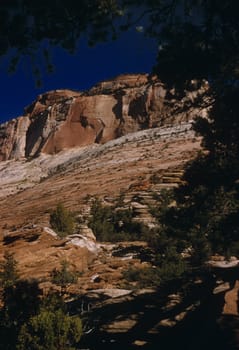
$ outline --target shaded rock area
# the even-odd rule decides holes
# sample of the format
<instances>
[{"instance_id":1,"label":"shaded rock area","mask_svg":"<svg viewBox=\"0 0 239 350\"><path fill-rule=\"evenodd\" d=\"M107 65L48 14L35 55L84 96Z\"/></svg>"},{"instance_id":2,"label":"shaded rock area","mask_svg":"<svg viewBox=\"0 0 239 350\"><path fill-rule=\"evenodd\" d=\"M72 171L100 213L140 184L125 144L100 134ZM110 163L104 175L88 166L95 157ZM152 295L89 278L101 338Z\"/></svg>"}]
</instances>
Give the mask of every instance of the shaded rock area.
<instances>
[{"instance_id":1,"label":"shaded rock area","mask_svg":"<svg viewBox=\"0 0 239 350\"><path fill-rule=\"evenodd\" d=\"M73 313L80 313L87 321L85 325L85 334L80 345L80 349L98 350L102 348L109 349L148 349L152 350L161 349L206 349L215 348L223 350L238 349L238 315L224 312L229 299L232 304L232 298L228 293L234 292L237 287L236 277L238 273L238 267L234 267L226 272L221 268L212 268L196 272L184 279L175 280L158 288L140 288L132 282L128 284L128 288L121 288L126 284L119 273L131 266L142 267L147 259L140 256L140 252L148 247L142 243L132 242L101 246L102 250L98 258L93 264L81 282L82 289L77 293L73 290L74 300L69 303L69 310ZM88 284L83 287L86 275L91 276L92 287ZM129 258L129 252L134 255Z\"/></svg>"},{"instance_id":2,"label":"shaded rock area","mask_svg":"<svg viewBox=\"0 0 239 350\"><path fill-rule=\"evenodd\" d=\"M89 295L85 294L85 303L89 302L90 308L88 312L90 334L83 337L82 348L98 350L102 347L106 349L140 349L192 349L208 349L215 348L223 350L238 348L238 316L222 314L225 292L221 292L215 295L212 290L217 280L214 275L210 274L196 281L187 286L187 294L183 289L184 281L177 281L168 287L155 290L149 289L134 291L116 299L94 299Z\"/></svg>"}]
</instances>

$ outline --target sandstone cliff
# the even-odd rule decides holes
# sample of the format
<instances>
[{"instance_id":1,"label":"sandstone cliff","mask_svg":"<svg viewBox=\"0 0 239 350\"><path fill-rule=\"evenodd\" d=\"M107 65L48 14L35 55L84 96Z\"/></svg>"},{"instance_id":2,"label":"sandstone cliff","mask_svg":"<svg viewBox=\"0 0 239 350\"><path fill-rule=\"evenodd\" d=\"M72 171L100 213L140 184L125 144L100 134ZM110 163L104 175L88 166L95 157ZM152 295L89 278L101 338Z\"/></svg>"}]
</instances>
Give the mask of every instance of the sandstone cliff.
<instances>
[{"instance_id":1,"label":"sandstone cliff","mask_svg":"<svg viewBox=\"0 0 239 350\"><path fill-rule=\"evenodd\" d=\"M0 257L6 249L14 250L23 275L36 275L45 276L63 255L71 256L73 265L79 266L80 262L70 251L69 246L57 246L53 243L54 239L46 233L44 227L49 227L49 213L60 200L68 208L78 213L88 209L87 197L99 197L104 199L115 198L123 191L129 203L133 202L132 208L139 220L147 223L153 219L148 215L147 206L137 202L140 195L147 203L152 201L153 193L165 188L170 188L178 185L184 164L195 156L200 149L200 138L195 137L190 120L198 113L206 113L193 108L192 101L205 91L206 85L200 88L192 85L180 98L175 92L166 90L158 79L150 78L146 75L124 75L114 79L100 83L88 91L83 93L67 90L61 90L45 93L24 110L26 114L0 126L0 210L1 214L0 233ZM82 265L87 265L92 258L92 252L81 254ZM77 253L84 248L72 246ZM28 230L30 225L32 233Z\"/></svg>"},{"instance_id":2,"label":"sandstone cliff","mask_svg":"<svg viewBox=\"0 0 239 350\"><path fill-rule=\"evenodd\" d=\"M123 274L133 268L140 269L150 264L147 255L147 244L143 242L128 242L113 244L99 244L85 224L80 223L72 236L60 240L50 227L49 214L59 201L82 217L89 215L91 197L98 197L110 206L123 191L126 205L131 207L135 219L149 225L155 225L149 210L163 189L175 188L180 183L186 163L195 157L201 149L200 140L192 130L192 119L197 115L206 116L206 108L196 109L192 103L206 91L207 84L199 85L193 81L180 97L174 90L168 91L158 79L142 75L124 75L111 80L99 83L87 92L61 90L45 93L25 109L24 115L0 126L0 159L5 161L0 162L0 262L6 250L14 253L22 278L37 278L43 290L51 289L50 276L52 270L59 267L62 260L67 260L79 277L76 284L71 286L70 293L78 297L72 303L74 311L78 310L75 304L79 302L82 314L89 311L96 324L96 331L87 338L85 347L93 349L96 340L96 348L102 343L105 348L113 349L112 344L133 348L155 349L165 341L165 348L174 348L175 344L169 345L169 339L176 340L179 347L187 340L190 348L197 342L200 348L208 346L208 337L214 347L218 334L212 333L223 309L226 317L238 316L237 308L238 282L226 278L214 279L212 284L197 275L192 284L192 290L185 299L176 284L174 290L164 292L148 288L144 289L135 283L126 280ZM201 319L206 320L203 328Z\"/></svg>"},{"instance_id":3,"label":"sandstone cliff","mask_svg":"<svg viewBox=\"0 0 239 350\"><path fill-rule=\"evenodd\" d=\"M193 119L197 115L206 115L206 110L192 107L193 101L207 89L207 83L199 84L193 81L180 97L174 90L167 90L158 78L149 76L145 74L123 75L111 80L101 82L88 91L82 92L77 92L69 90L56 90L40 95L30 106L26 107L23 115L6 123L0 125L0 160L18 159L35 157L41 153L52 154L57 153L64 149L96 143L102 144L108 141L130 133L145 129L168 125L173 125Z\"/></svg>"}]
</instances>

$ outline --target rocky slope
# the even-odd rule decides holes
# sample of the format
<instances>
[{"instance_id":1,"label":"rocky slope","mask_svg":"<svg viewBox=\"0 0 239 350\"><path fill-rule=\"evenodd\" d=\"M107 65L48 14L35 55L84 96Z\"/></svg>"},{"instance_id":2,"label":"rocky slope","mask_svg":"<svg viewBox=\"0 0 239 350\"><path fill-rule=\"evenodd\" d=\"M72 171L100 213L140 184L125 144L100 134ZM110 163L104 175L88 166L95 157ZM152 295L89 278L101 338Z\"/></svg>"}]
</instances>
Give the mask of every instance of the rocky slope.
<instances>
[{"instance_id":1,"label":"rocky slope","mask_svg":"<svg viewBox=\"0 0 239 350\"><path fill-rule=\"evenodd\" d=\"M35 272L32 265L38 266L38 274L43 276L47 271L51 271L55 263L66 256L73 258L74 254L66 253L70 246L57 248L58 240L46 231L44 227L49 227L49 213L60 200L66 207L79 213L89 211L89 202L87 198L97 196L104 199L105 203L109 203L123 191L126 199L138 216L150 223L147 206L143 205L143 201L149 202L155 192L160 192L161 189L176 186L180 181L180 174L186 161L195 156L200 147L200 140L195 137L189 123L176 128L163 128L141 131L118 139L102 145L94 145L83 148L63 151L56 155L43 155L31 161L8 161L0 163L1 171L1 200L0 204L1 218L0 230L2 239L0 253L7 249L11 249L17 253L17 258L24 275L28 275ZM32 259L31 263L24 261L27 255ZM40 265L36 251L40 254ZM47 241L49 246L55 248L49 250L47 246ZM81 248L74 246L74 250L81 250Z\"/></svg>"},{"instance_id":2,"label":"rocky slope","mask_svg":"<svg viewBox=\"0 0 239 350\"><path fill-rule=\"evenodd\" d=\"M49 277L52 270L59 267L62 260L67 260L79 276L77 283L71 288L71 293L77 296L81 313L88 312L91 304L93 318L102 320L91 342L99 341L98 334L104 347L111 349L123 344L129 349L139 348L150 349L166 334L165 344L167 344L168 329L175 326L176 334L180 335L180 322L186 320L185 327L191 323L191 311L198 310L197 321L208 305L213 305L219 294L220 304L217 309L217 317L222 310L237 315L235 303L238 287L223 277L218 283L219 292L200 280L195 281L196 291L202 290L206 297L202 308L198 308L198 299L182 301L180 293L176 290L165 292L162 299L158 298L158 291L138 288L136 284L128 285L123 273L132 267L142 268L149 263L138 253L147 248L144 242L109 244L99 244L88 227L80 224L73 235L60 240L49 226L49 213L59 201L78 214L89 215L90 199L96 196L101 198L108 206L123 192L125 196L125 203L132 208L135 217L150 226L154 224L148 209L154 202L155 194L160 195L162 189L174 188L180 183L187 162L195 157L201 149L200 140L192 131L192 120L198 114L206 116L206 108L195 109L192 102L207 89L206 83L199 87L194 81L180 97L173 90L168 92L158 79L144 75L126 75L100 83L87 92L60 90L43 94L25 110L24 115L0 126L0 212L0 261L6 250L13 252L18 262L20 274L24 278L38 278L43 289L50 288ZM91 349L97 348L93 343Z\"/></svg>"},{"instance_id":3,"label":"rocky slope","mask_svg":"<svg viewBox=\"0 0 239 350\"><path fill-rule=\"evenodd\" d=\"M127 201L138 219L150 225L152 219L149 214L148 207L155 191L176 186L180 181L184 165L188 160L195 156L200 148L200 139L195 136L192 127L192 119L197 112L188 103L206 90L206 84L200 89L192 84L181 100L175 96L173 91L166 91L159 80L145 75L125 75L112 80L100 83L87 92L79 93L67 90L61 90L43 94L25 110L25 115L1 125L0 152L3 160L0 164L0 201L1 220L0 227L2 242L0 253L10 248L15 252L23 275L35 275L43 277L53 269L60 259L71 257L73 266L82 266L81 270L87 267L89 262L97 255L97 248L88 249L91 244L70 244L76 240L61 243L59 248L56 237L49 234L49 213L60 200L66 207L77 212L89 212L89 203L86 199L95 196L101 197L108 204L123 191ZM78 256L74 262L75 251L81 251L83 264ZM83 235L80 228L75 234Z\"/></svg>"}]
</instances>

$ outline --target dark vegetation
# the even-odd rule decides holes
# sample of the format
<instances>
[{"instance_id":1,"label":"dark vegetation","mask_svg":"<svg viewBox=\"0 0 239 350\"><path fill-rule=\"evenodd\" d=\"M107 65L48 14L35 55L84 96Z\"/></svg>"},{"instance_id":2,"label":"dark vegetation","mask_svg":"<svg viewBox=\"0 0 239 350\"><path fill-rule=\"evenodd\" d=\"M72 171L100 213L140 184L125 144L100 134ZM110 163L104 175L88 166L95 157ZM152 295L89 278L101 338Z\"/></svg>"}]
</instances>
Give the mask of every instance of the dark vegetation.
<instances>
[{"instance_id":1,"label":"dark vegetation","mask_svg":"<svg viewBox=\"0 0 239 350\"><path fill-rule=\"evenodd\" d=\"M82 323L79 315L71 316L70 317L61 293L53 292L49 291L47 295L43 295L37 280L24 280L20 279L17 271L17 263L12 254L6 253L0 267L1 306L0 309L0 349L7 350L39 349L56 350L63 349L75 350L82 334ZM66 286L70 283L75 282L75 277L73 273L69 271L68 266L64 261L62 268L59 272L53 271L53 283L61 286L61 290L66 291Z\"/></svg>"},{"instance_id":2,"label":"dark vegetation","mask_svg":"<svg viewBox=\"0 0 239 350\"><path fill-rule=\"evenodd\" d=\"M62 203L59 203L56 208L50 214L50 223L51 227L55 230L59 237L62 238L66 237L68 235L72 234L74 230L75 222L74 216L72 212L66 209Z\"/></svg>"},{"instance_id":3,"label":"dark vegetation","mask_svg":"<svg viewBox=\"0 0 239 350\"><path fill-rule=\"evenodd\" d=\"M88 222L89 227L92 229L98 241L103 241L115 242L118 241L129 241L140 240L144 239L144 236L146 228L142 223L135 221L132 209L129 207L125 207L122 202L123 200L122 194L121 196L115 204L111 206L109 205L103 205L101 200L97 198L93 199L92 203L91 208L90 216Z\"/></svg>"}]
</instances>

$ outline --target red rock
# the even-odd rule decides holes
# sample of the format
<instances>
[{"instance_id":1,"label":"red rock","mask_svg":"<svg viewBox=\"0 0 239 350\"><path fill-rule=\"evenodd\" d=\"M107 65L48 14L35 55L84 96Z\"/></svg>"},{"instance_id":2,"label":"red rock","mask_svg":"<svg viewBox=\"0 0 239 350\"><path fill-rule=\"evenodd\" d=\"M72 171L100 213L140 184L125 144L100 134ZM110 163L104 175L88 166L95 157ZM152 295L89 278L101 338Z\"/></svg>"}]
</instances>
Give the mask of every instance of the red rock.
<instances>
[{"instance_id":1,"label":"red rock","mask_svg":"<svg viewBox=\"0 0 239 350\"><path fill-rule=\"evenodd\" d=\"M198 94L202 94L207 88L206 83L195 90L185 91L183 98L178 98L173 90L168 92L157 77L150 77L145 74L119 75L111 80L101 82L85 93L68 90L57 90L48 92L39 96L30 106L26 107L24 115L0 126L0 160L34 157L41 153L54 154L64 149L79 146L84 146L95 143L103 143L121 136L137 131L158 126L176 124L192 119L197 114L205 115L205 110L200 111L187 107Z\"/></svg>"}]
</instances>

